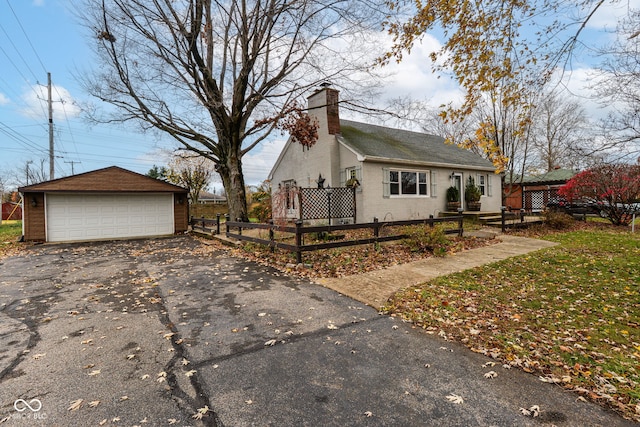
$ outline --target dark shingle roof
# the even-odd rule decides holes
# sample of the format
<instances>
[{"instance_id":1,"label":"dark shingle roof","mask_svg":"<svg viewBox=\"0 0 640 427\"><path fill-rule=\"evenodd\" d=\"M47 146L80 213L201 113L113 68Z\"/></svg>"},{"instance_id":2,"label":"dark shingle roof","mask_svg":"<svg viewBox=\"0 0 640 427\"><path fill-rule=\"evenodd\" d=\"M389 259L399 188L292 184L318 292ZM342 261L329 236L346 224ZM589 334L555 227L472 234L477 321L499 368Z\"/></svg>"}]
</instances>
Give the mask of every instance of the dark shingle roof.
<instances>
[{"instance_id":1,"label":"dark shingle roof","mask_svg":"<svg viewBox=\"0 0 640 427\"><path fill-rule=\"evenodd\" d=\"M491 162L468 150L463 149L453 144L446 144L443 137L421 133L384 127L345 120L341 120L341 141L355 152L369 160L396 160L423 163L474 167L488 169L494 169Z\"/></svg>"},{"instance_id":2,"label":"dark shingle roof","mask_svg":"<svg viewBox=\"0 0 640 427\"><path fill-rule=\"evenodd\" d=\"M19 188L19 192L130 192L134 193L141 192L173 192L186 193L188 190L178 186L124 169L115 166L43 182Z\"/></svg>"},{"instance_id":3,"label":"dark shingle roof","mask_svg":"<svg viewBox=\"0 0 640 427\"><path fill-rule=\"evenodd\" d=\"M522 182L524 184L545 184L564 183L575 176L577 172L573 170L567 169L555 169L540 175L535 175L527 176L523 177Z\"/></svg>"}]
</instances>

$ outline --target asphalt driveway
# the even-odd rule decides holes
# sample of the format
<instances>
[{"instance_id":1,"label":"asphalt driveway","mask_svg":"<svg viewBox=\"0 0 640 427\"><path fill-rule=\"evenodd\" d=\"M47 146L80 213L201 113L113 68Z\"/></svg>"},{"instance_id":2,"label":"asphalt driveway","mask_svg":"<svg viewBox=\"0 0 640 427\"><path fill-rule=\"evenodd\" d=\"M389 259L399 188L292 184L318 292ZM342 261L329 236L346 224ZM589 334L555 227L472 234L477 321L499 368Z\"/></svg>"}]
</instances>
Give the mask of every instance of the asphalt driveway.
<instances>
[{"instance_id":1,"label":"asphalt driveway","mask_svg":"<svg viewBox=\"0 0 640 427\"><path fill-rule=\"evenodd\" d=\"M303 426L610 426L635 425L552 384L542 383L536 376L490 364L493 360L389 317L336 292L301 279L287 277L269 268L234 258L187 236L166 239L38 246L17 257L0 260L0 424L62 426L116 425Z\"/></svg>"}]
</instances>

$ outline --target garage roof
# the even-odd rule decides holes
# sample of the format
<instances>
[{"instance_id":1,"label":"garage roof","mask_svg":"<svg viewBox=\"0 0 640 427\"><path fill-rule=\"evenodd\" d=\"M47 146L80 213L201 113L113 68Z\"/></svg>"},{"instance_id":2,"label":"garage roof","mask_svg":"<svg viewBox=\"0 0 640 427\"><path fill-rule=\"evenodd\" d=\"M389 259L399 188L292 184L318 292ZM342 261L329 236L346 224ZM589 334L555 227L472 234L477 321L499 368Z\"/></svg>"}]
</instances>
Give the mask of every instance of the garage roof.
<instances>
[{"instance_id":1,"label":"garage roof","mask_svg":"<svg viewBox=\"0 0 640 427\"><path fill-rule=\"evenodd\" d=\"M150 192L157 193L161 192L182 193L188 193L187 189L115 166L111 166L106 168L39 183L19 188L20 193L31 192L127 192L131 193L142 192Z\"/></svg>"}]
</instances>

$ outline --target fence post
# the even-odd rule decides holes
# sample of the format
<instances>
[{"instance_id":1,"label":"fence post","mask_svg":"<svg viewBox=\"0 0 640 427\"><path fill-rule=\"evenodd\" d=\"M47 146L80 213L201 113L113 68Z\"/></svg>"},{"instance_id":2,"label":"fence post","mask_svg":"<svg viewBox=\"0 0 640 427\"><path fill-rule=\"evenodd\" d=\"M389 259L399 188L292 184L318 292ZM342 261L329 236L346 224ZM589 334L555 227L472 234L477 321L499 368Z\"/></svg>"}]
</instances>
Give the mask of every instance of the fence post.
<instances>
[{"instance_id":1,"label":"fence post","mask_svg":"<svg viewBox=\"0 0 640 427\"><path fill-rule=\"evenodd\" d=\"M458 213L459 217L458 222L458 236L461 237L462 237L463 233L463 221L464 217L462 213L463 213L463 209L462 208L458 208Z\"/></svg>"},{"instance_id":2,"label":"fence post","mask_svg":"<svg viewBox=\"0 0 640 427\"><path fill-rule=\"evenodd\" d=\"M203 231L206 231L205 219L204 215L202 215L200 220L201 222L201 226Z\"/></svg>"},{"instance_id":3,"label":"fence post","mask_svg":"<svg viewBox=\"0 0 640 427\"><path fill-rule=\"evenodd\" d=\"M241 237L242 233L242 226L238 226L238 233ZM241 218L236 218L236 222L242 223L241 222Z\"/></svg>"},{"instance_id":4,"label":"fence post","mask_svg":"<svg viewBox=\"0 0 640 427\"><path fill-rule=\"evenodd\" d=\"M433 228L435 224L434 223L434 216L435 215L431 214L429 216L429 222L428 222L430 227Z\"/></svg>"},{"instance_id":5,"label":"fence post","mask_svg":"<svg viewBox=\"0 0 640 427\"><path fill-rule=\"evenodd\" d=\"M301 264L302 262L302 253L301 249L302 243L302 221L300 220L296 220L295 224L296 228L295 238L296 246L296 258L297 264Z\"/></svg>"},{"instance_id":6,"label":"fence post","mask_svg":"<svg viewBox=\"0 0 640 427\"><path fill-rule=\"evenodd\" d=\"M230 228L229 224L230 220L230 218L229 214L225 214L226 233L226 237L229 237Z\"/></svg>"},{"instance_id":7,"label":"fence post","mask_svg":"<svg viewBox=\"0 0 640 427\"><path fill-rule=\"evenodd\" d=\"M373 219L374 227L373 225L374 237L377 239L379 236L379 230L378 219L379 218L375 217Z\"/></svg>"},{"instance_id":8,"label":"fence post","mask_svg":"<svg viewBox=\"0 0 640 427\"><path fill-rule=\"evenodd\" d=\"M520 212L520 220L522 224L524 222L525 214L525 209L521 209Z\"/></svg>"},{"instance_id":9,"label":"fence post","mask_svg":"<svg viewBox=\"0 0 640 427\"><path fill-rule=\"evenodd\" d=\"M194 222L194 216L190 216L189 225L191 225L191 226L193 230Z\"/></svg>"},{"instance_id":10,"label":"fence post","mask_svg":"<svg viewBox=\"0 0 640 427\"><path fill-rule=\"evenodd\" d=\"M274 236L273 223L274 225L273 219L271 219L267 222L270 224L269 233L270 247L270 251L273 252L275 251L275 240Z\"/></svg>"},{"instance_id":11,"label":"fence post","mask_svg":"<svg viewBox=\"0 0 640 427\"><path fill-rule=\"evenodd\" d=\"M216 215L216 234L220 235L220 219L221 215L222 214L218 213Z\"/></svg>"},{"instance_id":12,"label":"fence post","mask_svg":"<svg viewBox=\"0 0 640 427\"><path fill-rule=\"evenodd\" d=\"M506 208L505 206L501 206L501 228L502 232L505 232L506 228Z\"/></svg>"}]
</instances>

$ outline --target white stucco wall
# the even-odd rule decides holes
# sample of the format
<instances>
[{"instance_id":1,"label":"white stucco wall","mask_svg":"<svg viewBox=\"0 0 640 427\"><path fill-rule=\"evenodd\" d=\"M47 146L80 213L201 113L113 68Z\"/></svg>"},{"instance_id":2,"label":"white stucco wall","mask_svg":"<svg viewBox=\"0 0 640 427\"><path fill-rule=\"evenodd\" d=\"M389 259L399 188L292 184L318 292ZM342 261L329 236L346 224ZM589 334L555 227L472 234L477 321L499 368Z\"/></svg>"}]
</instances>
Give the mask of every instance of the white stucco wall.
<instances>
[{"instance_id":1,"label":"white stucco wall","mask_svg":"<svg viewBox=\"0 0 640 427\"><path fill-rule=\"evenodd\" d=\"M357 195L357 222L371 222L375 216L381 221L388 220L399 220L427 218L431 215L438 216L440 212L446 211L446 199L445 194L447 189L452 183L450 176L453 169L443 168L435 168L410 166L365 162L362 168L362 180L361 193ZM383 197L384 193L383 184L384 177L383 168L407 170L435 171L436 185L436 194L431 194L432 187L429 182L429 196L393 196ZM491 196L485 196L481 197L482 211L499 211L501 205L500 176L492 172L465 170L456 169L456 172L462 174L463 183L470 174L475 180L478 173L485 174L491 181ZM431 180L431 174L429 173L429 180Z\"/></svg>"}]
</instances>

